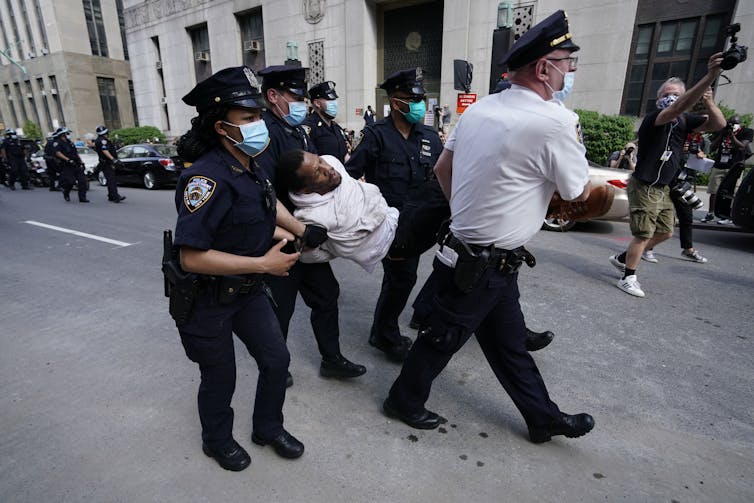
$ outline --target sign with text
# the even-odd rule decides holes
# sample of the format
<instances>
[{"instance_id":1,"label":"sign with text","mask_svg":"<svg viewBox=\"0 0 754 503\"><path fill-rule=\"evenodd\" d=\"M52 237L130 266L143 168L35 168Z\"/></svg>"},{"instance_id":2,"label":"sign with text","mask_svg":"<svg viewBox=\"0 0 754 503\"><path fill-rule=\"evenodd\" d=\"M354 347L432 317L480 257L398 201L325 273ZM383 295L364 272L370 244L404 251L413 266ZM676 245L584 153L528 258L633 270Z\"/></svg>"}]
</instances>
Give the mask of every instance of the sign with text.
<instances>
[{"instance_id":1,"label":"sign with text","mask_svg":"<svg viewBox=\"0 0 754 503\"><path fill-rule=\"evenodd\" d=\"M461 114L472 104L476 102L477 98L477 94L473 93L458 93L457 98L457 106L456 113Z\"/></svg>"}]
</instances>

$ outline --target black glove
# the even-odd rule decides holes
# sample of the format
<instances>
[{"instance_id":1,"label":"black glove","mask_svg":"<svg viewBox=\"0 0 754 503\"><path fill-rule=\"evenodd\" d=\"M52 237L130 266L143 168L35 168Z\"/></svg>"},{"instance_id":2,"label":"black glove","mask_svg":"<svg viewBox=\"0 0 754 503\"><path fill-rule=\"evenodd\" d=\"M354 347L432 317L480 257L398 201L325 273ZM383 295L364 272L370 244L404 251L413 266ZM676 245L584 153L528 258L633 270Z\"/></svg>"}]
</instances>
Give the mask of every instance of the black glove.
<instances>
[{"instance_id":1,"label":"black glove","mask_svg":"<svg viewBox=\"0 0 754 503\"><path fill-rule=\"evenodd\" d=\"M305 227L304 232L300 239L301 244L305 247L310 248L316 248L326 241L328 238L326 229L318 225L310 224Z\"/></svg>"}]
</instances>

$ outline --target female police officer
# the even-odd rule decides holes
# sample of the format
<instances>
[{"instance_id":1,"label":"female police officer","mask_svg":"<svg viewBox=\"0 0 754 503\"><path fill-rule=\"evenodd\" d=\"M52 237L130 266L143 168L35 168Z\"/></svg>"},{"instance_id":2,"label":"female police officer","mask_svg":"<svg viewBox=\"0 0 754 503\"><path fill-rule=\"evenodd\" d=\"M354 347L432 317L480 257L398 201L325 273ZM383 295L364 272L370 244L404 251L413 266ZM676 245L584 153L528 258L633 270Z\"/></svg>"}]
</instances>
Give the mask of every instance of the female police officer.
<instances>
[{"instance_id":1,"label":"female police officer","mask_svg":"<svg viewBox=\"0 0 754 503\"><path fill-rule=\"evenodd\" d=\"M246 67L223 69L200 83L182 99L185 103L197 108L198 116L192 119L192 128L178 140L178 155L194 164L181 175L176 191L177 220L174 245L180 250L180 264L185 271L196 274L197 293L188 320L177 324L187 356L199 365L201 377L198 395L198 406L202 429L203 451L226 469L236 471L244 470L251 462L249 455L232 437L233 410L230 406L236 378L233 332L240 338L256 361L260 371L254 404L252 441L260 445L272 445L278 454L289 459L302 456L305 446L283 428L282 408L285 396L286 378L290 357L261 278L263 273L284 276L300 255L280 252L286 239L271 248L276 218L274 190L266 177L260 176L252 157L264 148L268 141L267 129L261 118L261 96L255 75Z\"/></svg>"}]
</instances>

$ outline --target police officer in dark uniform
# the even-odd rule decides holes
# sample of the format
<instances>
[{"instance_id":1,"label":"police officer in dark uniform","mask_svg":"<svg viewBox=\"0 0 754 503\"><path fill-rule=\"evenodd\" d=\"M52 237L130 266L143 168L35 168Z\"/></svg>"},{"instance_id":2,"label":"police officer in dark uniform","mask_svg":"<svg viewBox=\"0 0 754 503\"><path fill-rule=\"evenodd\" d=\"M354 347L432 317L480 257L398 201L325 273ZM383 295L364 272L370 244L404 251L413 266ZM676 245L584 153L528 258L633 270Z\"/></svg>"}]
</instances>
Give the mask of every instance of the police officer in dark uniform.
<instances>
[{"instance_id":1,"label":"police officer in dark uniform","mask_svg":"<svg viewBox=\"0 0 754 503\"><path fill-rule=\"evenodd\" d=\"M281 177L276 176L277 163L283 153L296 148L317 154L316 148L301 125L306 116L307 105L304 100L306 95L305 68L286 66L271 66L258 72L263 78L263 92L268 104L263 116L269 130L270 145L255 159L267 176L272 180L281 203L278 207L278 224L293 233L302 246L315 248L327 238L326 229L313 225L305 226L292 217L294 207L288 196L288 188ZM295 264L288 277L269 277L269 284L277 304L275 309L283 335L287 339L290 320L293 314L298 292L311 311L311 324L322 359L320 373L323 377L348 378L360 376L366 372L366 367L351 362L341 354L339 339L338 307L339 285L329 263L299 263Z\"/></svg>"},{"instance_id":2,"label":"police officer in dark uniform","mask_svg":"<svg viewBox=\"0 0 754 503\"><path fill-rule=\"evenodd\" d=\"M30 190L28 168L26 164L26 155L25 150L14 129L9 128L5 130L5 139L0 145L0 152L3 158L8 165L9 169L8 185L11 190L15 190L15 183L17 179L21 184L23 190Z\"/></svg>"},{"instance_id":3,"label":"police officer in dark uniform","mask_svg":"<svg viewBox=\"0 0 754 503\"><path fill-rule=\"evenodd\" d=\"M43 158L45 159L46 169L50 182L49 191L61 191L59 179L60 170L59 165L55 156L53 145L57 137L62 130L62 128L58 128L48 136L46 144L45 143Z\"/></svg>"},{"instance_id":4,"label":"police officer in dark uniform","mask_svg":"<svg viewBox=\"0 0 754 503\"><path fill-rule=\"evenodd\" d=\"M103 124L96 128L97 137L94 143L94 148L98 155L99 159L98 169L104 173L107 181L108 201L119 203L127 198L118 194L117 183L114 164L119 162L117 159L117 150L114 143L110 141L108 135L109 131Z\"/></svg>"},{"instance_id":5,"label":"police officer in dark uniform","mask_svg":"<svg viewBox=\"0 0 754 503\"><path fill-rule=\"evenodd\" d=\"M183 270L194 274L197 291L190 314L182 318L173 313L187 357L197 363L201 372L198 400L204 453L213 458L225 469L236 471L244 470L251 462L249 455L233 438L233 410L230 405L235 387L236 373L233 332L240 338L258 364L259 374L252 420L252 442L261 445L271 445L281 457L296 458L303 454L304 445L284 429L282 410L285 397L286 375L290 358L263 281L263 274L284 276L298 258L298 253L287 254L280 251L286 240L272 246L276 223L276 198L270 181L255 163L253 157L268 144L267 128L261 118L263 102L256 77L247 66L222 69L198 84L182 100L197 109L199 115L192 120L192 128L178 141L178 151L182 158L193 163L192 168L183 172L177 184L175 202L178 213L174 244L180 251L180 264Z\"/></svg>"},{"instance_id":6,"label":"police officer in dark uniform","mask_svg":"<svg viewBox=\"0 0 754 503\"><path fill-rule=\"evenodd\" d=\"M334 120L338 113L338 106L337 95L334 82L328 81L316 85L309 89L309 96L314 112L308 115L302 124L315 146L319 155L332 155L344 164L348 149L348 140L344 131L338 123Z\"/></svg>"},{"instance_id":7,"label":"police officer in dark uniform","mask_svg":"<svg viewBox=\"0 0 754 503\"><path fill-rule=\"evenodd\" d=\"M86 198L87 186L87 182L84 172L84 166L79 156L75 146L68 137L71 131L64 127L53 143L52 149L56 158L59 159L59 164L61 172L60 179L60 183L65 201L70 201L70 192L76 182L78 192L79 202L84 203L91 202Z\"/></svg>"},{"instance_id":8,"label":"police officer in dark uniform","mask_svg":"<svg viewBox=\"0 0 754 503\"><path fill-rule=\"evenodd\" d=\"M431 176L433 167L442 149L442 144L436 131L422 124L426 110L425 93L421 68L412 68L393 73L379 86L388 93L391 110L390 115L384 119L364 128L361 141L346 164L349 174L356 178L365 177L366 181L375 184L379 187L389 206L402 209L409 193L420 188ZM412 340L400 334L398 318L405 306L417 278L419 256L409 256L394 260L389 256L382 260L384 274L381 291L376 307L369 340L369 344L384 352L391 360L402 361L406 357Z\"/></svg>"}]
</instances>

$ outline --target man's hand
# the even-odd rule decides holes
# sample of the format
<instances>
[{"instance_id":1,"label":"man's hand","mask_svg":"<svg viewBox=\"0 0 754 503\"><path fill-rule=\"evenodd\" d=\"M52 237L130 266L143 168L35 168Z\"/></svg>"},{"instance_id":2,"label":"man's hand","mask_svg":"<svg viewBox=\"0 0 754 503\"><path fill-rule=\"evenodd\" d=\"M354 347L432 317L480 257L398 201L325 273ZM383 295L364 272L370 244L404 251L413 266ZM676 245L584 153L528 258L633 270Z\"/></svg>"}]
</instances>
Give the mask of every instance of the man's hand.
<instances>
[{"instance_id":1,"label":"man's hand","mask_svg":"<svg viewBox=\"0 0 754 503\"><path fill-rule=\"evenodd\" d=\"M265 264L265 272L272 275L279 276L288 276L288 272L298 259L300 255L298 252L289 254L281 252L282 247L286 245L288 241L284 238L283 240L274 245L263 257Z\"/></svg>"},{"instance_id":2,"label":"man's hand","mask_svg":"<svg viewBox=\"0 0 754 503\"><path fill-rule=\"evenodd\" d=\"M721 64L723 60L722 52L718 52L709 57L708 64L708 75L712 76L713 80L719 76L722 72Z\"/></svg>"},{"instance_id":3,"label":"man's hand","mask_svg":"<svg viewBox=\"0 0 754 503\"><path fill-rule=\"evenodd\" d=\"M308 224L305 228L304 232L300 239L300 245L299 249L305 248L316 248L326 241L328 238L326 228L315 224Z\"/></svg>"}]
</instances>

